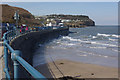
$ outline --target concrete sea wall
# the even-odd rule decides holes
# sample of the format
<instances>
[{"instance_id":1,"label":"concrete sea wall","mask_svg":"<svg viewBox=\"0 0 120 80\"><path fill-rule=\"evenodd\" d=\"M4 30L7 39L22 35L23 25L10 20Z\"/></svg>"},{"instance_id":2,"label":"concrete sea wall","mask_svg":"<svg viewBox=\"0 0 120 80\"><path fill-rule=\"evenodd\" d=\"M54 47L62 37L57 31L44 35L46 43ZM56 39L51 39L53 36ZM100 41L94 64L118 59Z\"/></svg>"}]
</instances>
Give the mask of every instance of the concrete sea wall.
<instances>
[{"instance_id":1,"label":"concrete sea wall","mask_svg":"<svg viewBox=\"0 0 120 80\"><path fill-rule=\"evenodd\" d=\"M17 37L13 40L10 42L10 44L14 50L20 50L22 53L22 55L21 55L23 58L24 59L30 64L32 65L32 58L34 54L33 55L35 48L36 44L41 43L41 44L49 41L50 40L55 39L53 38L57 38L61 35L68 35L69 31L69 28L60 28L62 29L47 30L42 31L30 32ZM20 71L22 72L19 72L23 74L20 74L21 79L22 78L26 78L27 75L27 78L29 74L24 70L25 69L21 67ZM11 73L13 73L13 62L10 60L9 61L9 66L11 70ZM13 78L13 74L11 75ZM9 57L11 57L10 55Z\"/></svg>"}]
</instances>

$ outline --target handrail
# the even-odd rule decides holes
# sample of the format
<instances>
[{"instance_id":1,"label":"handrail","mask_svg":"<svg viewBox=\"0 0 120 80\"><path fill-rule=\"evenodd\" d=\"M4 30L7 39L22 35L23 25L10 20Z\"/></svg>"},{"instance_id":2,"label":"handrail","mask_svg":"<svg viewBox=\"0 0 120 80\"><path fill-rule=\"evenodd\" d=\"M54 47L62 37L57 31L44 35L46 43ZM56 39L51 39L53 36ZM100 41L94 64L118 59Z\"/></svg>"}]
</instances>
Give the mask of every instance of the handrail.
<instances>
[{"instance_id":1,"label":"handrail","mask_svg":"<svg viewBox=\"0 0 120 80\"><path fill-rule=\"evenodd\" d=\"M11 53L11 59L13 60L14 64L13 63L14 67L14 79L20 78L19 77L19 69L18 71L19 67L18 69L20 63L28 72L29 73L35 78L38 79L42 78L47 79L45 77L34 68L27 62L21 57L20 56L20 51L18 50L14 50L9 44L8 36L9 38L8 34L9 36L11 32L15 32L11 30L12 31L8 31L5 33L4 33L3 37L4 41L3 45L4 43L4 56L5 66L4 70L6 79L10 80L10 77L8 65L8 49Z\"/></svg>"},{"instance_id":2,"label":"handrail","mask_svg":"<svg viewBox=\"0 0 120 80\"><path fill-rule=\"evenodd\" d=\"M13 48L6 42L4 40L4 43L7 47L11 53L14 52Z\"/></svg>"},{"instance_id":3,"label":"handrail","mask_svg":"<svg viewBox=\"0 0 120 80\"><path fill-rule=\"evenodd\" d=\"M5 74L6 72L6 78L7 76L8 80L10 80L10 76L8 70L6 69L4 69Z\"/></svg>"},{"instance_id":4,"label":"handrail","mask_svg":"<svg viewBox=\"0 0 120 80\"><path fill-rule=\"evenodd\" d=\"M29 72L33 77L37 79L38 78L46 78L42 75L35 69L28 63L22 58L20 56L16 56L16 60Z\"/></svg>"},{"instance_id":5,"label":"handrail","mask_svg":"<svg viewBox=\"0 0 120 80\"><path fill-rule=\"evenodd\" d=\"M12 48L8 43L5 43L5 44L10 51L10 52L14 54L13 56L12 54L13 57L11 58L15 57L18 62L31 74L34 78L46 78L42 75L35 69L28 63L21 57L20 56L16 56L17 52L16 54L13 52L15 52ZM6 71L8 78L10 78L10 77L7 70Z\"/></svg>"},{"instance_id":6,"label":"handrail","mask_svg":"<svg viewBox=\"0 0 120 80\"><path fill-rule=\"evenodd\" d=\"M3 37L4 43L3 42L4 46L4 56L5 66L4 71L7 79L10 80L10 77L8 65L8 49L10 53L11 51L11 58L14 64L13 63L14 67L14 78L15 80L19 78L20 78L19 75L19 64L21 64L28 72L29 73L33 76L31 77L34 77L36 79L44 78L46 80L48 79L46 78L33 67L21 57L21 51L17 50L15 50L9 45L9 41L15 37L15 34L17 36L22 34L17 34L16 31L12 30L9 30L11 31L6 31L8 32L4 33ZM50 29L56 29L61 28L59 29L63 28L67 28L65 27L55 27L57 28L50 27L46 28L48 27L44 27L39 30L31 30L31 32L34 31L38 31Z\"/></svg>"}]
</instances>

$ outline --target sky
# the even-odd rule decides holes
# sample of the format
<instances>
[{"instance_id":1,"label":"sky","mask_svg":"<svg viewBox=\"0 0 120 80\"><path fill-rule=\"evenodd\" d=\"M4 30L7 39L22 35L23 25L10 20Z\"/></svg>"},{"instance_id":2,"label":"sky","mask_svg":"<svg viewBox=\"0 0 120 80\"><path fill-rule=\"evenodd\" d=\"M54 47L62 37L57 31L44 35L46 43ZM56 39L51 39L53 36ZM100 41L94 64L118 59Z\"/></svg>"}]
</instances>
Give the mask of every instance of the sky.
<instances>
[{"instance_id":1,"label":"sky","mask_svg":"<svg viewBox=\"0 0 120 80\"><path fill-rule=\"evenodd\" d=\"M1 0L1 2L119 2L119 0Z\"/></svg>"},{"instance_id":2,"label":"sky","mask_svg":"<svg viewBox=\"0 0 120 80\"><path fill-rule=\"evenodd\" d=\"M25 9L32 13L34 15L40 16L42 15L57 14L63 14L78 15L86 15L90 17L91 19L95 21L96 25L117 25L118 23L118 2L4 2L2 3L8 4L12 6L20 7Z\"/></svg>"}]
</instances>

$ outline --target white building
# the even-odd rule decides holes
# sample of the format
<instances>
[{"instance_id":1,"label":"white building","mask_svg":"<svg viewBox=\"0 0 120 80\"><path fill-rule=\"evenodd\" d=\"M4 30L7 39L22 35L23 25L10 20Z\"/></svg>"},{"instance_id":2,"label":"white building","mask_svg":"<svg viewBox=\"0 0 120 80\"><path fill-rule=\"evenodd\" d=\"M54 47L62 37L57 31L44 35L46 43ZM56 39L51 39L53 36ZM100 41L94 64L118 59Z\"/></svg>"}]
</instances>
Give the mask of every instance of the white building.
<instances>
[{"instance_id":1,"label":"white building","mask_svg":"<svg viewBox=\"0 0 120 80\"><path fill-rule=\"evenodd\" d=\"M53 26L51 22L47 24L45 25L47 26Z\"/></svg>"}]
</instances>

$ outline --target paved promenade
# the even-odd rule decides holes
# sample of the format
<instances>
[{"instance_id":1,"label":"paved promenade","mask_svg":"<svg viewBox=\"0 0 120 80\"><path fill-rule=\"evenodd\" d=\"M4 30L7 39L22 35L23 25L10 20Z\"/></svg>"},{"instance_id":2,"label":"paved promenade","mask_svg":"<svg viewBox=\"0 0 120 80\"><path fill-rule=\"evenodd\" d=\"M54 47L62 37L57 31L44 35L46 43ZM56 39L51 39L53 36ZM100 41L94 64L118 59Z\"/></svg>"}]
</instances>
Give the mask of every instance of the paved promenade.
<instances>
[{"instance_id":1,"label":"paved promenade","mask_svg":"<svg viewBox=\"0 0 120 80\"><path fill-rule=\"evenodd\" d=\"M0 41L0 80L2 79L3 71L3 64L2 66L3 62L3 51L2 53L3 48L2 43L4 42Z\"/></svg>"}]
</instances>

